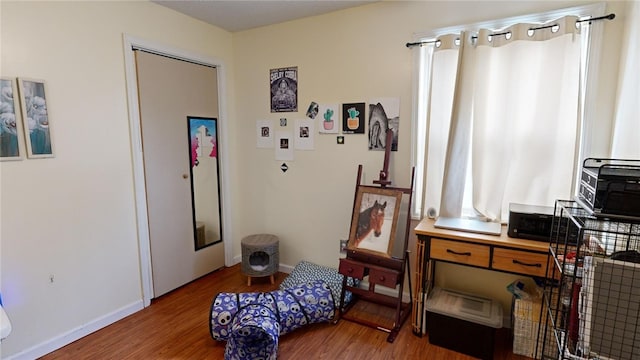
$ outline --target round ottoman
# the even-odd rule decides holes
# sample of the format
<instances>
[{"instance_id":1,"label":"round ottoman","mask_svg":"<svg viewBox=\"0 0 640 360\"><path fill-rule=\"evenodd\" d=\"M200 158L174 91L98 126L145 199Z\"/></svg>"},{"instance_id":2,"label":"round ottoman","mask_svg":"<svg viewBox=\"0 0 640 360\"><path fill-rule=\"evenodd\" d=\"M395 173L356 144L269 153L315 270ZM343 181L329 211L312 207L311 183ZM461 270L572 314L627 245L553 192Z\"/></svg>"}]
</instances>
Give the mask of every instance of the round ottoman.
<instances>
[{"instance_id":1,"label":"round ottoman","mask_svg":"<svg viewBox=\"0 0 640 360\"><path fill-rule=\"evenodd\" d=\"M251 286L251 277L261 277L270 276L271 283L274 284L274 274L278 271L279 263L279 240L277 236L269 234L257 234L247 236L241 240L242 262L241 267L242 273L248 276L248 286Z\"/></svg>"}]
</instances>

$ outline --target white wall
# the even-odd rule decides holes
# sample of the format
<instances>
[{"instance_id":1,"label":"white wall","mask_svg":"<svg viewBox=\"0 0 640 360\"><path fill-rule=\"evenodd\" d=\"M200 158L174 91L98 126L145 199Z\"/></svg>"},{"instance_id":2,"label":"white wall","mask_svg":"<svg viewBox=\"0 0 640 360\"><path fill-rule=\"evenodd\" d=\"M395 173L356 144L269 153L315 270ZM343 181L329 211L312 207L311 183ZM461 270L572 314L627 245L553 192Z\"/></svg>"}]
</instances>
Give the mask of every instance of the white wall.
<instances>
[{"instance_id":1,"label":"white wall","mask_svg":"<svg viewBox=\"0 0 640 360\"><path fill-rule=\"evenodd\" d=\"M0 163L2 297L15 329L2 344L2 357L36 353L139 308L142 302L122 40L123 33L224 60L227 67L229 134L234 141L230 149L234 254L240 259L240 238L251 233L272 232L280 236L281 265L292 266L304 259L333 267L339 262L338 240L348 237L357 165L363 163L365 183L375 179L382 166L383 153L367 151L365 135L346 135L345 145L338 146L334 135L316 135L316 151L297 151L288 172L282 173L272 150L255 148L255 121L259 119L302 118L309 102L365 102L374 97L400 97L400 149L391 156L391 178L398 187L409 184L412 52L404 46L414 32L577 5L574 1L488 2L384 2L272 26L230 34L148 2L0 2L2 76L25 76L47 80L50 112L56 147L56 158ZM609 42L602 68L603 82L599 104L605 116L613 116L618 75L619 40L625 21L640 21L625 18L626 2L607 3L619 18L605 25L605 41ZM501 299L506 308L509 298L504 288L514 276L489 273L479 270L451 266L439 272L439 281ZM269 111L269 68L299 66L299 113L273 114ZM621 88L617 98L630 96Z\"/></svg>"},{"instance_id":2,"label":"white wall","mask_svg":"<svg viewBox=\"0 0 640 360\"><path fill-rule=\"evenodd\" d=\"M77 334L136 310L142 306L142 297L135 210L123 48L123 33L232 63L232 46L230 33L148 2L1 2L1 76L21 76L46 80L50 118L55 144L55 158L1 162L1 202L2 216L1 273L3 301L13 325L13 333L1 344L3 357L21 353L27 358L37 356L42 351L65 342ZM228 82L233 83L229 73Z\"/></svg>"},{"instance_id":3,"label":"white wall","mask_svg":"<svg viewBox=\"0 0 640 360\"><path fill-rule=\"evenodd\" d=\"M405 47L415 32L425 32L433 29L575 6L580 5L574 1L554 2L506 2L466 1L416 2L398 1L380 3L234 34L237 99L242 105L237 108L239 133L252 134L257 119L271 119L275 121L284 116L291 120L305 117L305 111L311 100L321 103L365 102L374 97L400 97L399 151L391 156L391 179L399 186L409 185L411 137L410 133L412 101L412 51ZM255 232L272 232L280 236L280 262L292 265L303 259L335 267L338 263L338 240L348 238L357 165L363 164L367 184L378 177L378 172L382 167L383 153L367 151L366 135L345 135L345 145L337 145L334 135L317 135L315 151L297 151L285 174L279 168L282 161L275 161L273 150L257 149L253 140L239 144L240 157L248 162L238 169L238 183L245 190L240 196L243 204L252 204L241 209L237 228L244 235ZM505 288L516 276L454 266L439 266L438 281L445 286L464 289L500 299L508 312L511 298ZM299 112L286 114L270 113L268 81L269 68L299 66ZM606 44L601 67L602 87L599 95L598 112L612 112L617 71L619 32L625 17L618 16L617 21L604 23ZM593 140L599 148L609 149L610 138ZM624 3L610 3L608 11L619 12Z\"/></svg>"}]
</instances>

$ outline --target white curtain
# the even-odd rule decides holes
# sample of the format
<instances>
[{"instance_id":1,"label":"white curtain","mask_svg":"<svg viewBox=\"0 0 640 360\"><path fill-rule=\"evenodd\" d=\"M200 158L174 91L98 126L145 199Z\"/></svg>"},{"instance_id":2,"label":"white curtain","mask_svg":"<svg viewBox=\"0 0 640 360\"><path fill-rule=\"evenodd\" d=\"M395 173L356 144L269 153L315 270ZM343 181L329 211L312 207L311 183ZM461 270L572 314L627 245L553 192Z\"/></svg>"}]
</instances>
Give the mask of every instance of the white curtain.
<instances>
[{"instance_id":1,"label":"white curtain","mask_svg":"<svg viewBox=\"0 0 640 360\"><path fill-rule=\"evenodd\" d=\"M625 159L640 159L640 143L638 139L640 132L640 100L640 75L637 70L640 62L640 2L633 2L629 4L630 10L626 15L627 19L622 41L623 49L621 59L619 78L619 85L612 143L611 157Z\"/></svg>"},{"instance_id":2,"label":"white curtain","mask_svg":"<svg viewBox=\"0 0 640 360\"><path fill-rule=\"evenodd\" d=\"M461 41L457 63L457 71L442 184L440 215L460 217L463 213L465 185L472 184L472 207L479 216L496 221L507 221L509 202L537 205L553 205L555 199L570 197L579 124L580 36L575 17L565 17L546 24L517 24L500 31L501 35L496 35L494 30L480 29L474 37L466 33L459 34ZM430 118L430 130L434 129L435 118ZM431 93L433 97L440 90L432 88ZM427 193L434 190L427 181ZM434 73L440 70L436 67L434 51ZM428 161L431 168L432 155L430 151ZM466 175L470 164L470 177Z\"/></svg>"},{"instance_id":3,"label":"white curtain","mask_svg":"<svg viewBox=\"0 0 640 360\"><path fill-rule=\"evenodd\" d=\"M432 216L439 213L441 206L441 197L443 186L443 174L445 170L445 164L451 120L453 99L455 88L459 54L457 42L459 34L442 36L438 38L437 46L434 46L430 80L429 101L427 113L428 133L428 138L426 150L426 165L424 201L427 215Z\"/></svg>"}]
</instances>

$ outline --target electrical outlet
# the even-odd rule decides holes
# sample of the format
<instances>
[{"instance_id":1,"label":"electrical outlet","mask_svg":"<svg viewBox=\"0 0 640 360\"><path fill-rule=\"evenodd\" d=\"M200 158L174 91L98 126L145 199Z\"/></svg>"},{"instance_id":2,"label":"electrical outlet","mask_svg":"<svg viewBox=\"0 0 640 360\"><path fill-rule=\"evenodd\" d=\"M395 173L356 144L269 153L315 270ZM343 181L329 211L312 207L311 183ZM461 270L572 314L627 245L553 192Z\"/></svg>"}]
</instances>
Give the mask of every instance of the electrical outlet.
<instances>
[{"instance_id":1,"label":"electrical outlet","mask_svg":"<svg viewBox=\"0 0 640 360\"><path fill-rule=\"evenodd\" d=\"M340 252L346 252L347 244L348 244L348 240L342 240L341 238L340 243Z\"/></svg>"}]
</instances>

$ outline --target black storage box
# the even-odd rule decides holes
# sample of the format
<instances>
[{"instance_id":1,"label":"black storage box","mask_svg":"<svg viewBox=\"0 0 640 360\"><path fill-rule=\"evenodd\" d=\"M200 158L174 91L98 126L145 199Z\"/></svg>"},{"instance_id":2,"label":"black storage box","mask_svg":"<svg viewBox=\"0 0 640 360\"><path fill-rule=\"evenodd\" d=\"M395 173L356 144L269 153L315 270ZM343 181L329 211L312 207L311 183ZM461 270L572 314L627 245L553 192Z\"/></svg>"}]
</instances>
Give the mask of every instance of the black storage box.
<instances>
[{"instance_id":1,"label":"black storage box","mask_svg":"<svg viewBox=\"0 0 640 360\"><path fill-rule=\"evenodd\" d=\"M425 307L426 317L426 327L430 344L439 346L475 357L489 360L493 359L495 336L496 329L502 327L502 307L494 301L473 295L455 291L435 288L430 295Z\"/></svg>"},{"instance_id":2,"label":"black storage box","mask_svg":"<svg viewBox=\"0 0 640 360\"><path fill-rule=\"evenodd\" d=\"M579 193L576 199L580 205L598 215L614 215L640 217L640 160L614 159L588 158L584 160L579 187Z\"/></svg>"}]
</instances>

